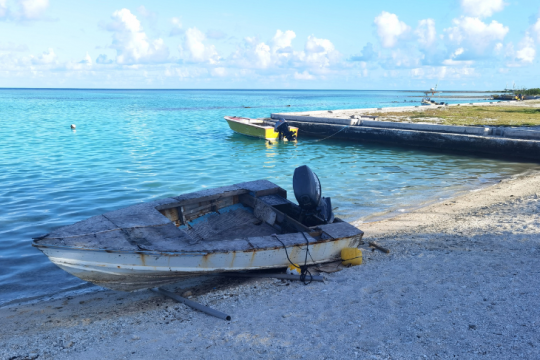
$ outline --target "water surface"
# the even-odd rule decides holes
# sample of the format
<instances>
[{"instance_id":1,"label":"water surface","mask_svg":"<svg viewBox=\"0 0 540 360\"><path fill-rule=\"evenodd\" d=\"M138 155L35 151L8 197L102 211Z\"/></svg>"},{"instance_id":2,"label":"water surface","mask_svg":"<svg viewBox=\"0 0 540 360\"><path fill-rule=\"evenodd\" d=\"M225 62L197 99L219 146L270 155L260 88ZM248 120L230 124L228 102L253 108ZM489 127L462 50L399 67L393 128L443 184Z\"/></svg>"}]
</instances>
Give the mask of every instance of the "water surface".
<instances>
[{"instance_id":1,"label":"water surface","mask_svg":"<svg viewBox=\"0 0 540 360\"><path fill-rule=\"evenodd\" d=\"M317 173L322 183L324 195L332 197L336 215L351 220L409 207L431 199L449 196L455 192L474 188L526 170L536 165L397 147L301 138L297 144L275 144L234 134L223 119L225 115L261 117L277 112L391 106L401 106L415 94L392 91L295 91L181 90L177 91L127 90L24 90L2 89L0 96L0 304L16 299L52 293L77 286L84 283L59 269L37 250L31 247L31 238L45 234L57 227L70 224L88 217L144 201L255 179L268 179L287 189L292 197L292 173L297 166L307 164ZM69 124L76 124L77 130L71 132Z\"/></svg>"}]
</instances>

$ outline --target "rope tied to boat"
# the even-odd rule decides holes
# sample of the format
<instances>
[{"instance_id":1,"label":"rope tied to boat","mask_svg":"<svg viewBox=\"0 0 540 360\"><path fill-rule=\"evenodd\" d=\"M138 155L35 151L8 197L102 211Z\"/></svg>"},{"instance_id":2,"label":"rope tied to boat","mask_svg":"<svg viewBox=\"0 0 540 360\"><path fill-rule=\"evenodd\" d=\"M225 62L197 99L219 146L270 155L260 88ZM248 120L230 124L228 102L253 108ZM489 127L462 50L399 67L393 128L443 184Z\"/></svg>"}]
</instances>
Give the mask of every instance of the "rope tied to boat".
<instances>
[{"instance_id":1,"label":"rope tied to boat","mask_svg":"<svg viewBox=\"0 0 540 360\"><path fill-rule=\"evenodd\" d=\"M304 265L300 265L299 267L301 271L300 276L300 281L305 285L306 285L310 284L313 280L313 276L309 270L308 267L307 263L307 259L308 253L312 260L313 260L310 253L309 252L309 241L308 239L303 232L300 233L303 235L306 240L306 249ZM278 234L272 234L272 237L275 237L283 246L288 260L292 266L297 267L297 265L291 261L291 260L288 254L286 246L282 241L277 235ZM309 274L309 281L305 280Z\"/></svg>"},{"instance_id":2,"label":"rope tied to boat","mask_svg":"<svg viewBox=\"0 0 540 360\"><path fill-rule=\"evenodd\" d=\"M327 139L332 137L336 135L342 131L352 126L350 125L344 127L335 133L329 136L322 139L311 141L312 142L319 142ZM316 133L310 132L303 130L301 131L304 133L306 133L315 135L319 135L321 133Z\"/></svg>"}]
</instances>

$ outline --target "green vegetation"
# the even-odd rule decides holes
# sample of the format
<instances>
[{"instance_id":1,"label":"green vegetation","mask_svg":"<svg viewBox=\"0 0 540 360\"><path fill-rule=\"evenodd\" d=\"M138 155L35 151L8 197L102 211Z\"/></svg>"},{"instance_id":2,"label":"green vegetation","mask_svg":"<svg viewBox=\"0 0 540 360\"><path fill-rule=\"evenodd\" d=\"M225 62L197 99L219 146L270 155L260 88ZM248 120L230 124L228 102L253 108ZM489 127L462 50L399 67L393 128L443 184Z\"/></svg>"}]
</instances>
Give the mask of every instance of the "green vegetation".
<instances>
[{"instance_id":1,"label":"green vegetation","mask_svg":"<svg viewBox=\"0 0 540 360\"><path fill-rule=\"evenodd\" d=\"M540 95L540 88L531 88L533 89L520 90L515 92L517 93L525 95L529 95L533 96L536 95Z\"/></svg>"},{"instance_id":2,"label":"green vegetation","mask_svg":"<svg viewBox=\"0 0 540 360\"><path fill-rule=\"evenodd\" d=\"M471 126L478 125L501 126L540 126L540 107L528 106L450 106L452 107L429 108L422 111L404 112L388 112L370 115L379 115L379 121L404 121L416 123L418 122L439 124L444 125L460 125ZM538 106L540 104L535 102Z\"/></svg>"}]
</instances>

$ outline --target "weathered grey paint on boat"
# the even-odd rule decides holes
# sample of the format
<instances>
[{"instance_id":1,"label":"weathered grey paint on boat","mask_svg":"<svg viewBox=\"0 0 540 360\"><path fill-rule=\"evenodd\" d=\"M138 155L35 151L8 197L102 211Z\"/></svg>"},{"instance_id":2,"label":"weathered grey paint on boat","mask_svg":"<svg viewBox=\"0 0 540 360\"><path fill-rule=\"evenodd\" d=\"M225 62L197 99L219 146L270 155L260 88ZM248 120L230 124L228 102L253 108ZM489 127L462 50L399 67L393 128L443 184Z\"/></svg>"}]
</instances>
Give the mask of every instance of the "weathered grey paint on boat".
<instances>
[{"instance_id":1,"label":"weathered grey paint on boat","mask_svg":"<svg viewBox=\"0 0 540 360\"><path fill-rule=\"evenodd\" d=\"M285 190L266 180L262 180L198 192L136 205L97 216L60 229L34 241L33 245L39 248L54 263L66 271L82 279L111 289L129 291L158 286L177 281L182 278L222 272L287 267L289 263L285 249L294 263L304 264L307 246L309 246L308 264L326 262L338 259L342 248L359 246L363 234L359 229L345 222L340 222L308 228L290 218L271 206L287 203ZM267 216L264 210L273 211L275 221L297 228L298 232L281 233L267 222L257 227L264 236L248 236L249 232L240 232L222 239L208 232L202 240L191 235L196 234L188 225L185 231L178 228L184 224L193 224L205 214L245 203ZM241 230L253 224L239 224ZM238 209L239 220L245 210ZM272 233L278 234L279 241Z\"/></svg>"},{"instance_id":2,"label":"weathered grey paint on boat","mask_svg":"<svg viewBox=\"0 0 540 360\"><path fill-rule=\"evenodd\" d=\"M40 248L49 258L53 262L64 270L84 280L89 281L101 286L117 290L128 291L158 286L177 281L183 278L230 271L254 270L285 267L289 265L284 249L277 240L275 249L267 249L206 253L126 252L122 252L54 247L44 247ZM315 243L310 242L309 251L314 261L308 256L308 264L320 263L339 259L341 250L346 247L357 247L360 243L360 237L351 237L338 240L334 240ZM287 248L291 261L300 264L304 264L306 245L294 245Z\"/></svg>"}]
</instances>

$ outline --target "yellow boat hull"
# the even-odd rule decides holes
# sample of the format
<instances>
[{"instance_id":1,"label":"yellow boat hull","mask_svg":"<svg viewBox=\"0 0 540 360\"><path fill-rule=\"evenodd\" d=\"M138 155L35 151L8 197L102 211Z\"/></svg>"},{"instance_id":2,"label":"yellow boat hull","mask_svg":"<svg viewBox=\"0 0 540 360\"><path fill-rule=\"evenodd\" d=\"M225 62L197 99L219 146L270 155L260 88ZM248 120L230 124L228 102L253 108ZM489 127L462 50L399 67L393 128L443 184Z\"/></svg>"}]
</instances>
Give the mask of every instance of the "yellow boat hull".
<instances>
[{"instance_id":1,"label":"yellow boat hull","mask_svg":"<svg viewBox=\"0 0 540 360\"><path fill-rule=\"evenodd\" d=\"M264 139L269 140L275 140L279 138L279 132L274 131L274 127L265 124L264 120L253 119L233 117L224 117L232 130L240 134ZM290 127L290 131L294 133L297 138L298 135L298 127Z\"/></svg>"}]
</instances>

